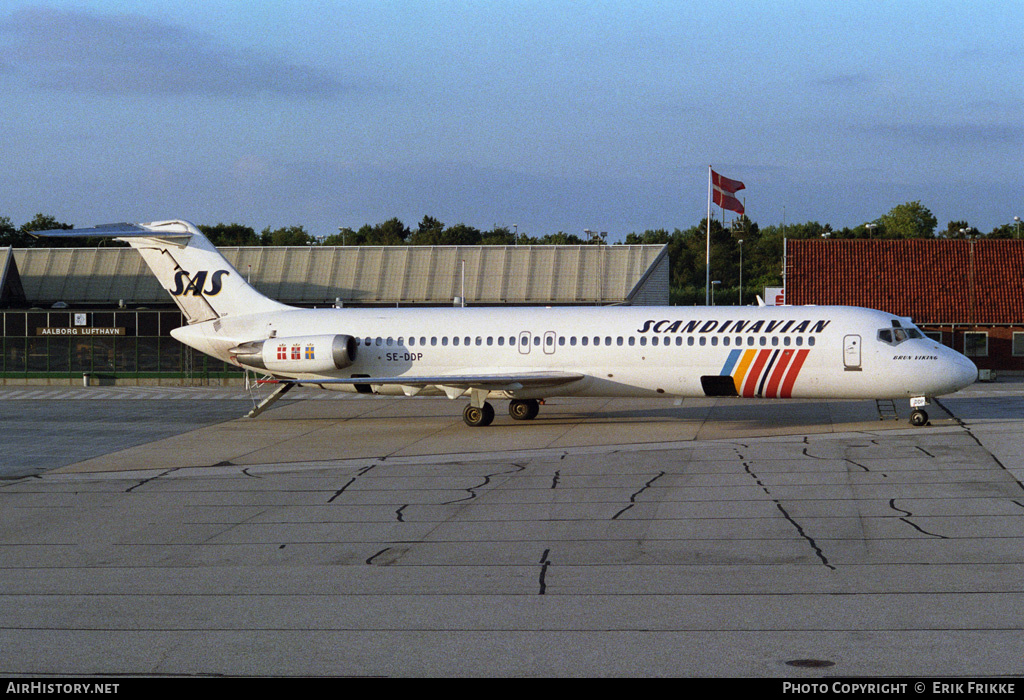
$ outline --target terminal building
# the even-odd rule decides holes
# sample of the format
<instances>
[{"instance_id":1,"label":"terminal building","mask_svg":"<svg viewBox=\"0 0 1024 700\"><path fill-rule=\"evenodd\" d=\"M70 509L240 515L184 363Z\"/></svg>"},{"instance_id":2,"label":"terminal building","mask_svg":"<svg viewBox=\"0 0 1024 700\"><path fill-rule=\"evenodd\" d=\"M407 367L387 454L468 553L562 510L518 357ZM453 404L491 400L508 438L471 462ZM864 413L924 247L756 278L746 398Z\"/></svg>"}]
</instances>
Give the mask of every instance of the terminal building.
<instances>
[{"instance_id":1,"label":"terminal building","mask_svg":"<svg viewBox=\"0 0 1024 700\"><path fill-rule=\"evenodd\" d=\"M288 304L305 307L483 305L667 305L669 298L669 264L666 245L623 245L545 246L474 246L228 247L219 249L234 267L265 295ZM196 352L173 339L169 332L185 323L181 314L134 248L118 247L0 249L0 328L4 350L0 362L0 384L88 383L195 384L225 383L242 378L242 370Z\"/></svg>"},{"instance_id":2,"label":"terminal building","mask_svg":"<svg viewBox=\"0 0 1024 700\"><path fill-rule=\"evenodd\" d=\"M1024 374L1024 240L988 239L943 240L832 240L788 240L786 256L786 301L791 304L844 305L869 307L910 318L928 335L970 357L981 370L1007 374Z\"/></svg>"}]
</instances>

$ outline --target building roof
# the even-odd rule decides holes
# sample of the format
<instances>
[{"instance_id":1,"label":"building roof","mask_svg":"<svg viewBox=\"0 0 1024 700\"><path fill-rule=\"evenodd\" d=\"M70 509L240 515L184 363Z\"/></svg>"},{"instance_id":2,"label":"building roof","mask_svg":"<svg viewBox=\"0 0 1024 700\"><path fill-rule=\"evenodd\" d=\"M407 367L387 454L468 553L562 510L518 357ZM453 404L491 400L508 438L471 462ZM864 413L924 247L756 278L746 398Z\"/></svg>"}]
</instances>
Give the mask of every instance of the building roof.
<instances>
[{"instance_id":1,"label":"building roof","mask_svg":"<svg viewBox=\"0 0 1024 700\"><path fill-rule=\"evenodd\" d=\"M466 302L479 304L668 303L668 262L666 246L660 245L581 246L455 246L227 247L219 249L233 266L264 294L285 303L306 304L397 304L451 304L454 297L462 296L464 266ZM57 302L96 304L157 304L171 301L134 249L121 247L101 248L38 248L13 250L25 295L31 304L47 305Z\"/></svg>"},{"instance_id":2,"label":"building roof","mask_svg":"<svg viewBox=\"0 0 1024 700\"><path fill-rule=\"evenodd\" d=\"M1017 324L1024 322L1024 240L912 240L787 240L787 302L793 304L837 304L869 307L912 318L919 323Z\"/></svg>"},{"instance_id":3,"label":"building roof","mask_svg":"<svg viewBox=\"0 0 1024 700\"><path fill-rule=\"evenodd\" d=\"M13 252L12 247L2 247L0 251L0 307L12 304L22 304L26 302Z\"/></svg>"}]
</instances>

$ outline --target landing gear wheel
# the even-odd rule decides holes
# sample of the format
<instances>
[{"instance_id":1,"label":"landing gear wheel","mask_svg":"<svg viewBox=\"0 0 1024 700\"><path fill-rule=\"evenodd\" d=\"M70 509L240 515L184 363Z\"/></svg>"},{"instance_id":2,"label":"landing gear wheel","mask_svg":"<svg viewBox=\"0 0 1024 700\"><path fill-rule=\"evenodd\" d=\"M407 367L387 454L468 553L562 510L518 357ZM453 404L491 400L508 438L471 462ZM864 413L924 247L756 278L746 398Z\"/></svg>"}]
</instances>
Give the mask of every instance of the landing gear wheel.
<instances>
[{"instance_id":1,"label":"landing gear wheel","mask_svg":"<svg viewBox=\"0 0 1024 700\"><path fill-rule=\"evenodd\" d=\"M910 423L914 426L925 426L928 422L928 415L926 411L919 409L914 409L910 415Z\"/></svg>"},{"instance_id":2,"label":"landing gear wheel","mask_svg":"<svg viewBox=\"0 0 1024 700\"><path fill-rule=\"evenodd\" d=\"M537 416L539 412L539 402L534 399L529 399L525 400L512 400L509 405L509 415L515 420L531 420Z\"/></svg>"},{"instance_id":3,"label":"landing gear wheel","mask_svg":"<svg viewBox=\"0 0 1024 700\"><path fill-rule=\"evenodd\" d=\"M466 406L463 412L463 417L464 421L468 426L475 427L482 427L490 425L494 418L494 409L489 403L485 402L481 408L474 407L472 404Z\"/></svg>"}]
</instances>

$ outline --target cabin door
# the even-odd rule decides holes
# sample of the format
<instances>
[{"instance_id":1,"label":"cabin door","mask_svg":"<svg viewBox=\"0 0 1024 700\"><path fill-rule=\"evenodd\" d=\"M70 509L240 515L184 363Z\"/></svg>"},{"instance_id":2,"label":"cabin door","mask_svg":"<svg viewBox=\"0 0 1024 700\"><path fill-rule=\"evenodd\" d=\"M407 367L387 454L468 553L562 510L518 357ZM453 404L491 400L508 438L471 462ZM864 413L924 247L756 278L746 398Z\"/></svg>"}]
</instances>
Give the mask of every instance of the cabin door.
<instances>
[{"instance_id":1,"label":"cabin door","mask_svg":"<svg viewBox=\"0 0 1024 700\"><path fill-rule=\"evenodd\" d=\"M527 354L530 352L531 334L532 333L525 331L519 333L519 352L522 354Z\"/></svg>"},{"instance_id":2,"label":"cabin door","mask_svg":"<svg viewBox=\"0 0 1024 700\"><path fill-rule=\"evenodd\" d=\"M861 336L852 334L844 336L843 351L844 369L847 371L861 371Z\"/></svg>"},{"instance_id":3,"label":"cabin door","mask_svg":"<svg viewBox=\"0 0 1024 700\"><path fill-rule=\"evenodd\" d=\"M556 335L555 331L549 331L544 333L543 352L549 355L555 353Z\"/></svg>"}]
</instances>

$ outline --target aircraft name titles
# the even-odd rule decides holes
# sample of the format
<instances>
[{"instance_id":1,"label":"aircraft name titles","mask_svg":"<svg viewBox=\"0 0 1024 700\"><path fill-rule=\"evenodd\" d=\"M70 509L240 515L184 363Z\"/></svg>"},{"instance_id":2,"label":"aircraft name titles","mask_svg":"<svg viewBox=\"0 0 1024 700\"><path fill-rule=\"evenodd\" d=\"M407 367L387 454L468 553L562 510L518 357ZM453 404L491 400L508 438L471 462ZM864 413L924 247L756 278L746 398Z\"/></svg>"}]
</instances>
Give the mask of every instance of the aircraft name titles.
<instances>
[{"instance_id":1,"label":"aircraft name titles","mask_svg":"<svg viewBox=\"0 0 1024 700\"><path fill-rule=\"evenodd\" d=\"M648 319L636 332L643 333L651 332L656 333L795 333L821 333L830 322L829 320L798 320L765 320L751 321L741 320L720 322L716 320L693 320L689 321L664 319L660 320Z\"/></svg>"}]
</instances>

